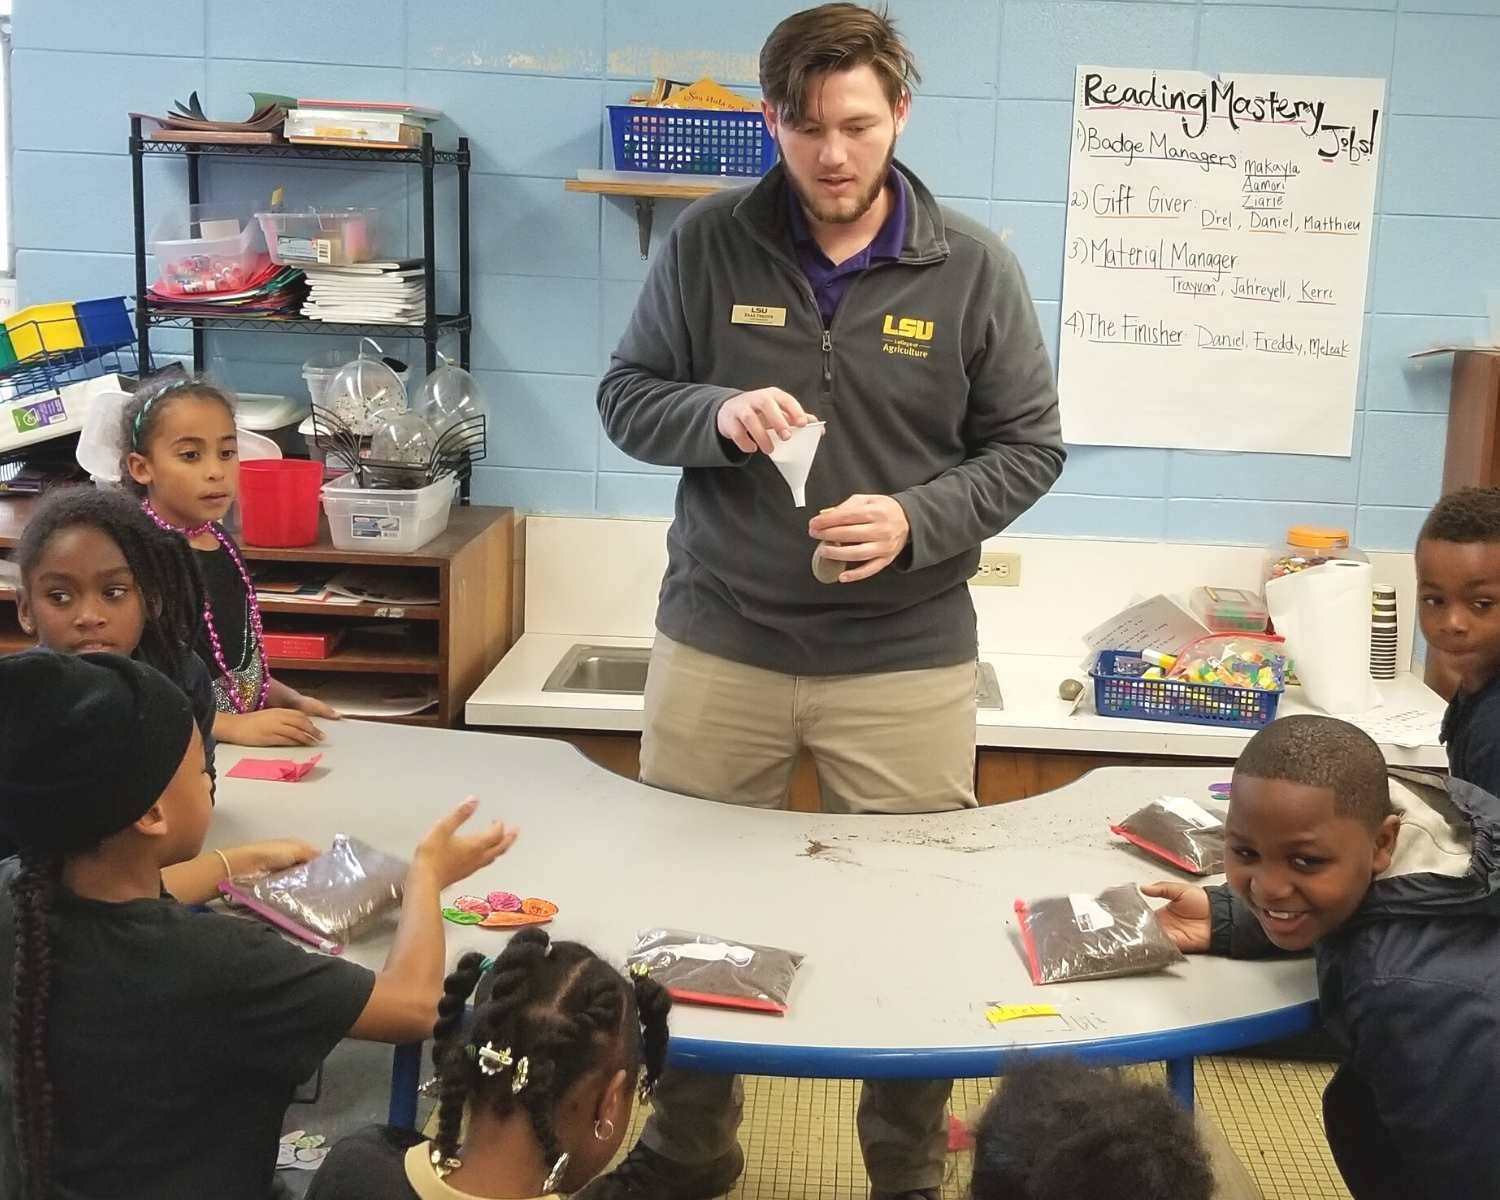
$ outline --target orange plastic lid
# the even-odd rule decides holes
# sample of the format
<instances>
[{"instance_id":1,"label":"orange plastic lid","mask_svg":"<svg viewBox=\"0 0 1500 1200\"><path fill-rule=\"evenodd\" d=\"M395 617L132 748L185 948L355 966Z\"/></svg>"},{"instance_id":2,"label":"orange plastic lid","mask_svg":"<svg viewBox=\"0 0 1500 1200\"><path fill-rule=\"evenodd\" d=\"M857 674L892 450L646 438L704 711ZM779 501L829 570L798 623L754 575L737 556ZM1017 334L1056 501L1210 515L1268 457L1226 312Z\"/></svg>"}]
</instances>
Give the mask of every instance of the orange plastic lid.
<instances>
[{"instance_id":1,"label":"orange plastic lid","mask_svg":"<svg viewBox=\"0 0 1500 1200\"><path fill-rule=\"evenodd\" d=\"M1331 548L1348 546L1351 537L1347 530L1329 527L1305 526L1293 526L1288 529L1286 539L1288 544L1303 548Z\"/></svg>"}]
</instances>

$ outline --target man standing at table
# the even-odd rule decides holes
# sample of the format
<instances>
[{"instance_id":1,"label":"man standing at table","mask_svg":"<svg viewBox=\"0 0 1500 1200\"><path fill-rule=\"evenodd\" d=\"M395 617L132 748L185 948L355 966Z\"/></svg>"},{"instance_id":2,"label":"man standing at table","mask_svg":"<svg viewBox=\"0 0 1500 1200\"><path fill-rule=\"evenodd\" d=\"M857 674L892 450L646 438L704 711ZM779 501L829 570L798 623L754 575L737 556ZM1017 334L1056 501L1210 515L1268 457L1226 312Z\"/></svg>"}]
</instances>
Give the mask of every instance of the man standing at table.
<instances>
[{"instance_id":1,"label":"man standing at table","mask_svg":"<svg viewBox=\"0 0 1500 1200\"><path fill-rule=\"evenodd\" d=\"M782 808L799 749L812 753L826 811L923 813L974 806L976 622L967 587L983 539L1004 529L1050 488L1064 463L1054 382L1026 285L1012 254L986 229L940 207L920 181L893 157L918 75L909 50L883 14L839 2L792 15L775 27L760 55L764 112L782 161L755 186L700 200L680 218L660 250L597 396L608 436L637 460L682 467L646 692L640 777L656 787L730 803ZM589 1200L699 1200L727 1192L744 1167L736 1134L742 1102L738 1079L670 1071L656 1093L655 1112L625 1164L581 1194ZM859 1135L876 1200L934 1200L944 1174L946 1081L874 1081L863 1088ZM827 423L800 510L767 454L811 418ZM814 547L839 570L829 584L810 569ZM899 986L903 948L891 947L891 986Z\"/></svg>"}]
</instances>

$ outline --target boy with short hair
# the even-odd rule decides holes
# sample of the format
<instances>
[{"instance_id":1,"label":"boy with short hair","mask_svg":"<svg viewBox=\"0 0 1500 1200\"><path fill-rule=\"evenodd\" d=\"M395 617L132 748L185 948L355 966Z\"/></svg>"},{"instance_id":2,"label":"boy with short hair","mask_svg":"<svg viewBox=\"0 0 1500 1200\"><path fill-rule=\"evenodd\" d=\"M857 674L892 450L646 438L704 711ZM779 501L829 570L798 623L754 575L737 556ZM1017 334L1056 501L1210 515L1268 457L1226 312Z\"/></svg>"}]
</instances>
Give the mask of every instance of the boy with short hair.
<instances>
[{"instance_id":1,"label":"boy with short hair","mask_svg":"<svg viewBox=\"0 0 1500 1200\"><path fill-rule=\"evenodd\" d=\"M1402 773L1402 779L1389 777L1378 747L1364 732L1340 720L1311 715L1282 718L1254 736L1237 763L1225 826L1227 886L1204 889L1178 883L1152 884L1145 893L1171 900L1157 915L1182 950L1256 957L1279 951L1315 951L1322 1019L1347 1056L1324 1095L1325 1125L1335 1159L1355 1200L1418 1200L1500 1196L1500 1145L1489 1129L1500 1067L1500 800L1462 780Z\"/></svg>"},{"instance_id":2,"label":"boy with short hair","mask_svg":"<svg viewBox=\"0 0 1500 1200\"><path fill-rule=\"evenodd\" d=\"M1442 727L1441 738L1447 748L1451 774L1500 796L1500 488L1464 488L1441 498L1419 531L1416 552L1419 623L1438 664L1456 684Z\"/></svg>"}]
</instances>

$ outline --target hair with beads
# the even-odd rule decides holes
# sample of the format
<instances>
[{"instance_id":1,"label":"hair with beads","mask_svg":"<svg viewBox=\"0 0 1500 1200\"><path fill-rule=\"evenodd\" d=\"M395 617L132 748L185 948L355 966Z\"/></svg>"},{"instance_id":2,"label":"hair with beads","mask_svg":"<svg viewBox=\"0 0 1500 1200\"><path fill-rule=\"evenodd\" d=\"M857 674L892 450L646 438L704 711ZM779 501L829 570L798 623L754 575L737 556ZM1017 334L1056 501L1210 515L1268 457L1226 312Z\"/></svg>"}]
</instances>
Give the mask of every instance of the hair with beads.
<instances>
[{"instance_id":1,"label":"hair with beads","mask_svg":"<svg viewBox=\"0 0 1500 1200\"><path fill-rule=\"evenodd\" d=\"M61 869L61 856L21 849L21 870L11 883L15 929L11 1018L15 1135L25 1200L47 1200L51 1195L51 1169L53 1128L52 1092L45 1053L52 972L52 959L47 924Z\"/></svg>"},{"instance_id":2,"label":"hair with beads","mask_svg":"<svg viewBox=\"0 0 1500 1200\"><path fill-rule=\"evenodd\" d=\"M1161 1086L1106 1070L1092 1070L1068 1059L1047 1059L1025 1063L1008 1074L977 1125L971 1200L1210 1200L1214 1190L1214 1176L1190 1114Z\"/></svg>"},{"instance_id":3,"label":"hair with beads","mask_svg":"<svg viewBox=\"0 0 1500 1200\"><path fill-rule=\"evenodd\" d=\"M129 456L134 453L145 454L162 416L174 402L188 398L208 399L222 405L233 419L235 411L235 402L231 393L201 376L190 376L180 368L170 368L143 380L122 411L119 444L121 448L120 474L122 483L138 495L145 495L147 489L132 478L128 464Z\"/></svg>"},{"instance_id":4,"label":"hair with beads","mask_svg":"<svg viewBox=\"0 0 1500 1200\"><path fill-rule=\"evenodd\" d=\"M528 1116L547 1163L556 1163L563 1153L553 1125L557 1107L573 1084L593 1071L640 1073L642 1089L653 1088L664 1066L668 1041L667 1016L672 1002L663 987L645 976L623 976L581 943L551 942L544 930L529 928L519 931L487 971L481 954L466 953L446 980L434 1033L433 1059L438 1079L439 1111L435 1147L442 1160L455 1158L466 1106L482 1104L503 1117L521 1108ZM480 995L471 1020L464 1022L466 1003L478 988ZM511 1065L499 1068L494 1056L506 1051Z\"/></svg>"},{"instance_id":5,"label":"hair with beads","mask_svg":"<svg viewBox=\"0 0 1500 1200\"><path fill-rule=\"evenodd\" d=\"M191 654L200 629L204 604L204 585L186 539L157 528L129 496L115 489L80 486L50 490L40 501L17 546L16 557L24 587L29 587L30 579L52 539L66 530L83 527L96 529L117 544L140 591L145 618L139 650L142 660L172 678L178 678L185 658Z\"/></svg>"}]
</instances>

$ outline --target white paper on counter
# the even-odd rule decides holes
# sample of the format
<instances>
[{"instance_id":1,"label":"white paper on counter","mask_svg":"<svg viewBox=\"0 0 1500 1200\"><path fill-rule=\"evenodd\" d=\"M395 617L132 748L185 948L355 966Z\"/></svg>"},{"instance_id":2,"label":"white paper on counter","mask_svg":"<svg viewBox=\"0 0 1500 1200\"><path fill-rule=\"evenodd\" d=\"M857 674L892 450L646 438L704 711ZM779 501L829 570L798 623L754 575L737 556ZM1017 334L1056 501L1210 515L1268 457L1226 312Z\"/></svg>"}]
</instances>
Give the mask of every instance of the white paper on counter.
<instances>
[{"instance_id":1,"label":"white paper on counter","mask_svg":"<svg viewBox=\"0 0 1500 1200\"><path fill-rule=\"evenodd\" d=\"M1089 631L1082 637L1088 651L1080 666L1085 673L1092 668L1097 653L1102 650L1157 650L1167 654L1175 654L1191 642L1208 635L1209 630L1168 596L1159 594L1131 605Z\"/></svg>"},{"instance_id":2,"label":"white paper on counter","mask_svg":"<svg viewBox=\"0 0 1500 1200\"><path fill-rule=\"evenodd\" d=\"M1381 705L1380 694L1369 674L1373 573L1370 563L1338 560L1268 581L1264 592L1275 631L1284 637L1307 702L1328 714L1362 714Z\"/></svg>"}]
</instances>

